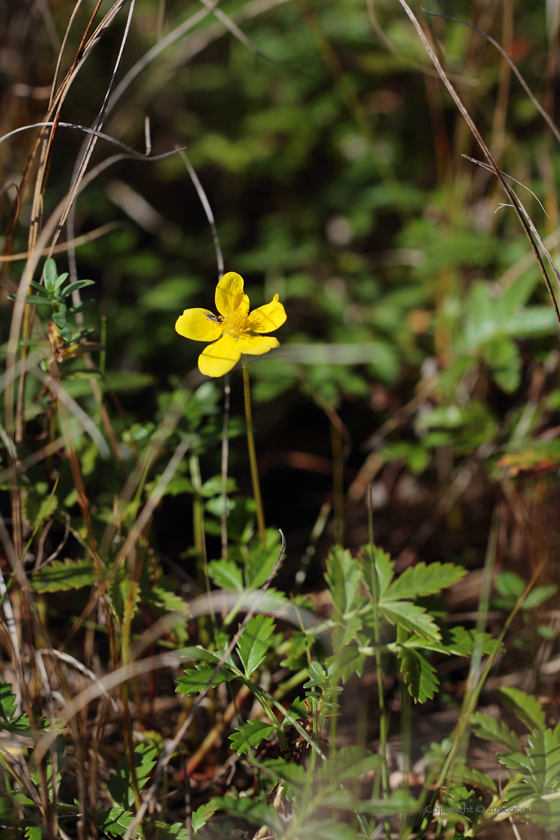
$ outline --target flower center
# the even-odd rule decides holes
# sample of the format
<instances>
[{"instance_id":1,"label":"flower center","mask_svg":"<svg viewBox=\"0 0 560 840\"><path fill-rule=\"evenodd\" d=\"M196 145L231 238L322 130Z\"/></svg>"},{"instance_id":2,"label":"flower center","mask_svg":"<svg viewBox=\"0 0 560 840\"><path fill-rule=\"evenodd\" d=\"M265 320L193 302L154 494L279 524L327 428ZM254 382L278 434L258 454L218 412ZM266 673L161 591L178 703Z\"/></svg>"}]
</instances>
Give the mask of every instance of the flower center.
<instances>
[{"instance_id":1,"label":"flower center","mask_svg":"<svg viewBox=\"0 0 560 840\"><path fill-rule=\"evenodd\" d=\"M236 339L246 330L247 314L241 311L237 310L223 317L222 322L222 328L223 334L228 335Z\"/></svg>"}]
</instances>

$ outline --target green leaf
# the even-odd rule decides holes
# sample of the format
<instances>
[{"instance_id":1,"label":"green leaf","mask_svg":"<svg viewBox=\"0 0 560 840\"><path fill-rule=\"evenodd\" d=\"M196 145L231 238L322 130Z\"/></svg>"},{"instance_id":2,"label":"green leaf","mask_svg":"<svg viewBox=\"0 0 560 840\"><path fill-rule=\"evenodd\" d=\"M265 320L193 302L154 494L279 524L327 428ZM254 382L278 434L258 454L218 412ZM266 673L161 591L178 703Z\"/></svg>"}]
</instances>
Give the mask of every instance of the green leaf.
<instances>
[{"instance_id":1,"label":"green leaf","mask_svg":"<svg viewBox=\"0 0 560 840\"><path fill-rule=\"evenodd\" d=\"M550 584L537 587L530 591L522 606L522 610L531 610L539 606L558 591L558 586L555 584Z\"/></svg>"},{"instance_id":2,"label":"green leaf","mask_svg":"<svg viewBox=\"0 0 560 840\"><path fill-rule=\"evenodd\" d=\"M400 657L401 659L405 682L407 683L409 692L415 702L425 703L427 699L433 698L439 686L439 682L436 676L436 668L417 651L402 648Z\"/></svg>"},{"instance_id":3,"label":"green leaf","mask_svg":"<svg viewBox=\"0 0 560 840\"><path fill-rule=\"evenodd\" d=\"M134 819L133 813L118 807L114 807L106 810L96 811L96 823L98 827L111 836L116 837L122 837Z\"/></svg>"},{"instance_id":4,"label":"green leaf","mask_svg":"<svg viewBox=\"0 0 560 840\"><path fill-rule=\"evenodd\" d=\"M42 498L31 492L27 494L25 502L25 514L28 522L32 529L36 528L47 518L51 516L56 512L58 505L58 500L56 496L52 495Z\"/></svg>"},{"instance_id":5,"label":"green leaf","mask_svg":"<svg viewBox=\"0 0 560 840\"><path fill-rule=\"evenodd\" d=\"M274 566L279 555L281 546L278 533L275 529L267 529L266 533L265 546L258 544L252 547L245 565L245 579L247 588L260 588L265 582Z\"/></svg>"},{"instance_id":6,"label":"green leaf","mask_svg":"<svg viewBox=\"0 0 560 840\"><path fill-rule=\"evenodd\" d=\"M432 616L427 613L425 609L407 601L384 601L379 604L379 612L392 624L403 627L408 630L419 635L438 642L442 639L439 630Z\"/></svg>"},{"instance_id":7,"label":"green leaf","mask_svg":"<svg viewBox=\"0 0 560 840\"><path fill-rule=\"evenodd\" d=\"M57 312L52 314L52 319L56 326L61 329L65 328L66 324L66 312Z\"/></svg>"},{"instance_id":8,"label":"green leaf","mask_svg":"<svg viewBox=\"0 0 560 840\"><path fill-rule=\"evenodd\" d=\"M494 338L485 348L484 355L486 360L490 367L495 380L501 389L507 393L511 393L516 390L519 386L521 378L521 358L518 349L514 342L504 336Z\"/></svg>"},{"instance_id":9,"label":"green leaf","mask_svg":"<svg viewBox=\"0 0 560 840\"><path fill-rule=\"evenodd\" d=\"M560 736L548 729L543 731L535 731L528 738L529 745L526 750L526 754L530 761L529 766L529 773L538 792L542 794L547 794L552 786L556 787L560 777Z\"/></svg>"},{"instance_id":10,"label":"green leaf","mask_svg":"<svg viewBox=\"0 0 560 840\"><path fill-rule=\"evenodd\" d=\"M209 804L203 804L192 813L191 820L193 831L198 832L206 823L215 812L216 809Z\"/></svg>"},{"instance_id":11,"label":"green leaf","mask_svg":"<svg viewBox=\"0 0 560 840\"><path fill-rule=\"evenodd\" d=\"M72 316L81 312L94 305L97 301L94 299L90 299L83 301L79 304L68 308L67 313L68 316Z\"/></svg>"},{"instance_id":12,"label":"green leaf","mask_svg":"<svg viewBox=\"0 0 560 840\"><path fill-rule=\"evenodd\" d=\"M0 730L16 733L27 732L30 728L30 722L26 713L16 715L17 706L16 697L13 693L12 686L6 682L0 682ZM43 728L43 717L40 721L36 721L37 728Z\"/></svg>"},{"instance_id":13,"label":"green leaf","mask_svg":"<svg viewBox=\"0 0 560 840\"><path fill-rule=\"evenodd\" d=\"M232 816L239 817L255 825L260 826L265 824L274 831L280 833L282 830L282 822L276 810L270 805L262 801L256 801L250 798L239 798L231 796L213 798L208 806L218 810L222 810Z\"/></svg>"},{"instance_id":14,"label":"green leaf","mask_svg":"<svg viewBox=\"0 0 560 840\"><path fill-rule=\"evenodd\" d=\"M26 840L42 840L43 835L42 826L32 826L28 825L25 829L25 836Z\"/></svg>"},{"instance_id":15,"label":"green leaf","mask_svg":"<svg viewBox=\"0 0 560 840\"><path fill-rule=\"evenodd\" d=\"M516 814L526 820L532 820L548 830L558 829L560 825L560 797L556 791L547 798L547 795L541 796L533 790L529 780L523 780L512 785L504 798L503 808L515 809Z\"/></svg>"},{"instance_id":16,"label":"green leaf","mask_svg":"<svg viewBox=\"0 0 560 840\"><path fill-rule=\"evenodd\" d=\"M25 300L26 304L38 306L51 305L50 301L43 296L35 295L26 295ZM7 299L14 301L17 299L17 295L13 294L9 294Z\"/></svg>"},{"instance_id":17,"label":"green leaf","mask_svg":"<svg viewBox=\"0 0 560 840\"><path fill-rule=\"evenodd\" d=\"M497 788L493 780L486 773L469 767L465 765L453 764L450 770L449 778L454 782L476 786L488 791L494 794L497 793Z\"/></svg>"},{"instance_id":18,"label":"green leaf","mask_svg":"<svg viewBox=\"0 0 560 840\"><path fill-rule=\"evenodd\" d=\"M504 597L508 597L516 601L524 592L526 585L525 581L518 575L512 572L502 572L495 577L494 584L496 590Z\"/></svg>"},{"instance_id":19,"label":"green leaf","mask_svg":"<svg viewBox=\"0 0 560 840\"><path fill-rule=\"evenodd\" d=\"M379 598L382 598L389 586L393 578L394 572L394 563L389 554L379 548L367 545L363 547L364 558L361 562L364 582L373 600L377 591Z\"/></svg>"},{"instance_id":20,"label":"green leaf","mask_svg":"<svg viewBox=\"0 0 560 840\"><path fill-rule=\"evenodd\" d=\"M239 567L233 560L222 559L211 561L208 565L208 573L213 582L219 587L223 589L235 591L239 593L243 591L243 576L242 571Z\"/></svg>"},{"instance_id":21,"label":"green leaf","mask_svg":"<svg viewBox=\"0 0 560 840\"><path fill-rule=\"evenodd\" d=\"M416 565L408 568L394 581L384 596L384 600L391 600L412 599L437 593L463 578L468 570L450 563L442 564L437 562L427 565L422 561Z\"/></svg>"},{"instance_id":22,"label":"green leaf","mask_svg":"<svg viewBox=\"0 0 560 840\"><path fill-rule=\"evenodd\" d=\"M110 794L116 805L124 809L131 807L134 802L134 790L132 784L132 777L128 755L117 764L116 772L110 775L107 785ZM134 750L134 761L139 791L147 784L149 774L156 763L156 748L150 744L143 743L136 746Z\"/></svg>"},{"instance_id":23,"label":"green leaf","mask_svg":"<svg viewBox=\"0 0 560 840\"><path fill-rule=\"evenodd\" d=\"M343 645L335 654L327 659L327 665L332 666L337 680L341 680L345 683L354 675L361 677L367 660L366 655L353 645Z\"/></svg>"},{"instance_id":24,"label":"green leaf","mask_svg":"<svg viewBox=\"0 0 560 840\"><path fill-rule=\"evenodd\" d=\"M358 606L359 600L357 596L362 578L360 565L352 556L349 551L336 546L331 551L327 559L327 569L325 577L329 586L335 611L339 616L343 616Z\"/></svg>"},{"instance_id":25,"label":"green leaf","mask_svg":"<svg viewBox=\"0 0 560 840\"><path fill-rule=\"evenodd\" d=\"M44 286L39 283L35 281L31 280L30 285L38 291L40 295L44 297L49 298L48 292L46 290Z\"/></svg>"},{"instance_id":26,"label":"green leaf","mask_svg":"<svg viewBox=\"0 0 560 840\"><path fill-rule=\"evenodd\" d=\"M177 690L180 694L187 695L198 693L205 689L210 680L215 669L215 666L207 666L194 669L190 669L186 670L185 675L177 680ZM240 677L225 665L213 678L211 684L213 688L224 682L228 682Z\"/></svg>"},{"instance_id":27,"label":"green leaf","mask_svg":"<svg viewBox=\"0 0 560 840\"><path fill-rule=\"evenodd\" d=\"M379 769L382 763L381 756L377 753L373 753L361 747L354 746L350 747L343 747L336 751L332 757L320 767L320 779L326 784L343 784L371 771Z\"/></svg>"},{"instance_id":28,"label":"green leaf","mask_svg":"<svg viewBox=\"0 0 560 840\"><path fill-rule=\"evenodd\" d=\"M239 726L229 737L231 741L232 749L236 750L238 755L248 753L250 747L257 748L263 740L269 738L274 730L273 726L257 720L249 720L244 724Z\"/></svg>"},{"instance_id":29,"label":"green leaf","mask_svg":"<svg viewBox=\"0 0 560 840\"><path fill-rule=\"evenodd\" d=\"M249 678L260 665L263 661L271 644L271 638L275 628L273 619L260 614L250 619L238 643L237 650L244 667L246 676Z\"/></svg>"},{"instance_id":30,"label":"green leaf","mask_svg":"<svg viewBox=\"0 0 560 840\"><path fill-rule=\"evenodd\" d=\"M468 630L461 626L441 630L442 638L441 644L415 635L410 636L402 646L406 648L422 648L429 650L462 657L471 655L478 635L476 630L472 629ZM483 633L478 642L482 641L482 654L492 653L497 641L488 633Z\"/></svg>"},{"instance_id":31,"label":"green leaf","mask_svg":"<svg viewBox=\"0 0 560 840\"><path fill-rule=\"evenodd\" d=\"M67 560L63 561L54 561L34 574L31 580L31 588L38 592L53 592L73 590L93 585L97 580L92 561L78 561Z\"/></svg>"},{"instance_id":32,"label":"green leaf","mask_svg":"<svg viewBox=\"0 0 560 840\"><path fill-rule=\"evenodd\" d=\"M65 298L72 294L73 292L85 287L90 286L95 284L95 281L86 279L76 281L67 286L61 293L61 297Z\"/></svg>"},{"instance_id":33,"label":"green leaf","mask_svg":"<svg viewBox=\"0 0 560 840\"><path fill-rule=\"evenodd\" d=\"M490 741L499 745L512 752L516 752L521 749L519 740L516 734L512 731L500 720L492 717L488 714L477 712L471 717L471 729L479 738Z\"/></svg>"},{"instance_id":34,"label":"green leaf","mask_svg":"<svg viewBox=\"0 0 560 840\"><path fill-rule=\"evenodd\" d=\"M13 719L17 708L16 699L11 684L6 682L0 682L0 715L4 721L9 722Z\"/></svg>"},{"instance_id":35,"label":"green leaf","mask_svg":"<svg viewBox=\"0 0 560 840\"><path fill-rule=\"evenodd\" d=\"M141 592L141 600L145 603L149 604L154 607L159 611L176 612L185 612L187 609L187 605L183 598L182 598L173 591L173 585L170 581L160 578L157 585L151 585L150 588Z\"/></svg>"},{"instance_id":36,"label":"green leaf","mask_svg":"<svg viewBox=\"0 0 560 840\"><path fill-rule=\"evenodd\" d=\"M511 687L501 687L498 692L499 697L504 706L510 710L515 716L525 724L530 731L537 729L544 729L546 725L545 713L539 701L534 697L519 689Z\"/></svg>"},{"instance_id":37,"label":"green leaf","mask_svg":"<svg viewBox=\"0 0 560 840\"><path fill-rule=\"evenodd\" d=\"M262 764L274 777L278 778L300 787L304 784L306 770L302 765L298 765L291 761L280 758L278 759L265 759Z\"/></svg>"},{"instance_id":38,"label":"green leaf","mask_svg":"<svg viewBox=\"0 0 560 840\"><path fill-rule=\"evenodd\" d=\"M54 290L58 275L55 261L51 257L45 261L43 271L43 275L45 287L50 290Z\"/></svg>"}]
</instances>

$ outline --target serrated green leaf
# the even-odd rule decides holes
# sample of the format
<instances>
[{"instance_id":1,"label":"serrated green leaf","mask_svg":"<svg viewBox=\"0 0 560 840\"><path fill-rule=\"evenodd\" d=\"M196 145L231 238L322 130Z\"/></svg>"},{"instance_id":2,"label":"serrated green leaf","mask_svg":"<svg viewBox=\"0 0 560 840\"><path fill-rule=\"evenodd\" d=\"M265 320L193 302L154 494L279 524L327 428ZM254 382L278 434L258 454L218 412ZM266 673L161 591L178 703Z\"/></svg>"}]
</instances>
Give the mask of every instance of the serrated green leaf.
<instances>
[{"instance_id":1,"label":"serrated green leaf","mask_svg":"<svg viewBox=\"0 0 560 840\"><path fill-rule=\"evenodd\" d=\"M477 634L475 629L468 630L460 625L449 630L445 629L441 631L442 638L441 643L432 641L415 635L411 636L403 643L403 647L415 649L419 648L456 656L468 656L472 654ZM483 654L491 654L497 642L490 634L485 632L481 637Z\"/></svg>"},{"instance_id":2,"label":"serrated green leaf","mask_svg":"<svg viewBox=\"0 0 560 840\"><path fill-rule=\"evenodd\" d=\"M122 837L134 819L133 813L118 807L96 811L96 821L97 827L101 829L107 834L114 837Z\"/></svg>"},{"instance_id":3,"label":"serrated green leaf","mask_svg":"<svg viewBox=\"0 0 560 840\"><path fill-rule=\"evenodd\" d=\"M497 793L497 788L493 780L486 773L464 765L453 763L449 772L449 778L454 782L476 786L488 791L494 794Z\"/></svg>"},{"instance_id":4,"label":"serrated green leaf","mask_svg":"<svg viewBox=\"0 0 560 840\"><path fill-rule=\"evenodd\" d=\"M274 566L279 556L281 544L280 543L278 533L275 529L267 529L266 533L265 546L258 544L253 546L246 561L245 568L245 580L247 588L256 589L261 587L267 579Z\"/></svg>"},{"instance_id":5,"label":"serrated green leaf","mask_svg":"<svg viewBox=\"0 0 560 840\"><path fill-rule=\"evenodd\" d=\"M532 790L525 780L513 784L504 798L503 808L515 809L516 816L526 820L531 820L551 831L560 828L560 796L556 793L549 796L540 796Z\"/></svg>"},{"instance_id":6,"label":"serrated green leaf","mask_svg":"<svg viewBox=\"0 0 560 840\"><path fill-rule=\"evenodd\" d=\"M270 646L272 634L274 633L275 627L273 619L269 617L260 614L250 619L238 643L237 650L244 667L246 676L249 678L260 665L263 661Z\"/></svg>"},{"instance_id":7,"label":"serrated green leaf","mask_svg":"<svg viewBox=\"0 0 560 840\"><path fill-rule=\"evenodd\" d=\"M412 599L437 593L463 578L467 572L464 568L450 563L444 564L437 562L427 565L422 561L416 565L408 568L394 581L385 594L383 600L393 600Z\"/></svg>"},{"instance_id":8,"label":"serrated green leaf","mask_svg":"<svg viewBox=\"0 0 560 840\"><path fill-rule=\"evenodd\" d=\"M0 682L0 715L4 721L9 722L14 718L17 707L16 698L10 683L6 682Z\"/></svg>"},{"instance_id":9,"label":"serrated green leaf","mask_svg":"<svg viewBox=\"0 0 560 840\"><path fill-rule=\"evenodd\" d=\"M193 831L198 832L206 823L215 812L217 808L211 807L210 803L209 803L200 806L192 813L191 820Z\"/></svg>"},{"instance_id":10,"label":"serrated green leaf","mask_svg":"<svg viewBox=\"0 0 560 840\"><path fill-rule=\"evenodd\" d=\"M402 664L402 669L407 686L410 694L416 702L424 703L428 699L433 698L439 686L439 682L436 676L436 670L434 666L419 653L413 649L402 648L400 656Z\"/></svg>"},{"instance_id":11,"label":"serrated green leaf","mask_svg":"<svg viewBox=\"0 0 560 840\"><path fill-rule=\"evenodd\" d=\"M239 798L231 796L213 798L208 805L217 810L222 810L232 816L240 817L250 822L255 825L260 826L264 824L276 832L282 832L282 822L276 810L264 802L260 801L256 801L250 798Z\"/></svg>"},{"instance_id":12,"label":"serrated green leaf","mask_svg":"<svg viewBox=\"0 0 560 840\"><path fill-rule=\"evenodd\" d=\"M545 713L539 701L534 697L519 689L511 687L501 687L498 692L499 697L504 706L510 710L515 716L525 724L530 731L534 729L544 729L546 725Z\"/></svg>"},{"instance_id":13,"label":"serrated green leaf","mask_svg":"<svg viewBox=\"0 0 560 840\"><path fill-rule=\"evenodd\" d=\"M42 840L43 835L42 826L32 826L28 825L25 829L25 836L26 840Z\"/></svg>"},{"instance_id":14,"label":"serrated green leaf","mask_svg":"<svg viewBox=\"0 0 560 840\"><path fill-rule=\"evenodd\" d=\"M166 581L160 580L157 585L151 586L149 590L142 591L141 596L143 602L153 606L158 610L162 610L170 612L184 612L188 609L184 599L170 589L166 588Z\"/></svg>"},{"instance_id":15,"label":"serrated green leaf","mask_svg":"<svg viewBox=\"0 0 560 840\"><path fill-rule=\"evenodd\" d=\"M394 563L389 554L379 548L367 545L362 548L364 555L361 564L364 582L373 600L375 600L375 592L377 591L379 598L382 598L389 586L393 578L394 572Z\"/></svg>"},{"instance_id":16,"label":"serrated green leaf","mask_svg":"<svg viewBox=\"0 0 560 840\"><path fill-rule=\"evenodd\" d=\"M131 807L134 802L134 790L132 784L132 777L128 755L117 764L115 773L110 775L107 785L110 794L116 805L123 809ZM139 791L143 788L147 782L149 774L156 763L156 748L149 744L138 744L134 750L134 761Z\"/></svg>"},{"instance_id":17,"label":"serrated green leaf","mask_svg":"<svg viewBox=\"0 0 560 840\"><path fill-rule=\"evenodd\" d=\"M267 770L276 777L292 784L300 786L304 784L306 769L301 765L297 765L292 761L288 761L279 757L278 759L265 759L262 763Z\"/></svg>"},{"instance_id":18,"label":"serrated green leaf","mask_svg":"<svg viewBox=\"0 0 560 840\"><path fill-rule=\"evenodd\" d=\"M438 628L432 616L427 613L425 609L407 601L384 601L379 604L379 612L392 624L401 626L410 631L419 635L438 642L441 641L441 636Z\"/></svg>"},{"instance_id":19,"label":"serrated green leaf","mask_svg":"<svg viewBox=\"0 0 560 840\"><path fill-rule=\"evenodd\" d=\"M31 579L31 588L38 592L48 592L67 591L93 585L97 580L92 561L77 561L67 560L65 561L54 561L44 568L35 573Z\"/></svg>"},{"instance_id":20,"label":"serrated green leaf","mask_svg":"<svg viewBox=\"0 0 560 840\"><path fill-rule=\"evenodd\" d=\"M343 616L350 612L358 606L359 599L357 595L362 579L360 564L352 556L350 552L336 545L331 551L327 559L327 570L325 576L330 589L331 597L335 611L339 616Z\"/></svg>"},{"instance_id":21,"label":"serrated green leaf","mask_svg":"<svg viewBox=\"0 0 560 840\"><path fill-rule=\"evenodd\" d=\"M377 753L373 753L361 747L355 746L351 747L343 747L335 752L334 756L320 766L320 778L324 783L333 784L341 784L346 783L368 772L379 769L382 763L381 756Z\"/></svg>"},{"instance_id":22,"label":"serrated green leaf","mask_svg":"<svg viewBox=\"0 0 560 840\"><path fill-rule=\"evenodd\" d=\"M505 754L498 754L497 756L501 764L515 772L525 775L530 771L531 762L523 752L516 752L515 753Z\"/></svg>"},{"instance_id":23,"label":"serrated green leaf","mask_svg":"<svg viewBox=\"0 0 560 840\"><path fill-rule=\"evenodd\" d=\"M492 717L488 714L477 712L472 716L471 723L471 730L480 738L497 744L512 752L517 752L521 749L519 740L516 734L500 720Z\"/></svg>"},{"instance_id":24,"label":"serrated green leaf","mask_svg":"<svg viewBox=\"0 0 560 840\"><path fill-rule=\"evenodd\" d=\"M239 592L243 592L243 576L242 571L239 567L233 560L223 559L211 561L208 565L208 573L213 582L219 587L223 589Z\"/></svg>"},{"instance_id":25,"label":"serrated green leaf","mask_svg":"<svg viewBox=\"0 0 560 840\"><path fill-rule=\"evenodd\" d=\"M345 683L354 675L361 677L367 660L366 655L353 645L346 645L337 650L335 655L327 659L327 665L333 666L337 681L341 680Z\"/></svg>"},{"instance_id":26,"label":"serrated green leaf","mask_svg":"<svg viewBox=\"0 0 560 840\"><path fill-rule=\"evenodd\" d=\"M556 789L560 780L560 736L548 729L543 731L535 731L528 738L529 745L526 750L526 755L530 759L529 774L539 793L544 794L548 793L553 785Z\"/></svg>"},{"instance_id":27,"label":"serrated green leaf","mask_svg":"<svg viewBox=\"0 0 560 840\"><path fill-rule=\"evenodd\" d=\"M257 748L262 741L270 737L274 730L273 726L257 720L248 720L246 723L238 727L229 737L232 747L239 755L248 753L250 747Z\"/></svg>"},{"instance_id":28,"label":"serrated green leaf","mask_svg":"<svg viewBox=\"0 0 560 840\"><path fill-rule=\"evenodd\" d=\"M185 672L185 676L181 677L177 680L177 692L184 695L196 694L205 689L210 680L215 669L215 666L208 666L195 669L189 669ZM224 682L228 682L238 678L237 674L224 665L220 671L213 677L211 685L215 687Z\"/></svg>"}]
</instances>

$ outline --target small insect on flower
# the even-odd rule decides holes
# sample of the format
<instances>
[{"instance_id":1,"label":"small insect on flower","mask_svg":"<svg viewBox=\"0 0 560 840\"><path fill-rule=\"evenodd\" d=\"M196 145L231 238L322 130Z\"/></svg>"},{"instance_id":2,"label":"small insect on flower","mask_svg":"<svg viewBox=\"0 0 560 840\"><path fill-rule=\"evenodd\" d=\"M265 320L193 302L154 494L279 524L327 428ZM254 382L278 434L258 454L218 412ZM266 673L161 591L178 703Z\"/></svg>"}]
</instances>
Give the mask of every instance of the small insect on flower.
<instances>
[{"instance_id":1,"label":"small insect on flower","mask_svg":"<svg viewBox=\"0 0 560 840\"><path fill-rule=\"evenodd\" d=\"M221 278L216 288L215 303L219 316L200 308L185 310L177 320L175 328L179 334L191 340L213 342L199 355L198 366L203 374L213 377L219 377L229 372L243 354L254 355L261 355L278 346L277 338L261 335L278 329L286 320L286 313L277 293L270 303L249 312L249 298L244 292L244 282L240 275L231 271Z\"/></svg>"}]
</instances>

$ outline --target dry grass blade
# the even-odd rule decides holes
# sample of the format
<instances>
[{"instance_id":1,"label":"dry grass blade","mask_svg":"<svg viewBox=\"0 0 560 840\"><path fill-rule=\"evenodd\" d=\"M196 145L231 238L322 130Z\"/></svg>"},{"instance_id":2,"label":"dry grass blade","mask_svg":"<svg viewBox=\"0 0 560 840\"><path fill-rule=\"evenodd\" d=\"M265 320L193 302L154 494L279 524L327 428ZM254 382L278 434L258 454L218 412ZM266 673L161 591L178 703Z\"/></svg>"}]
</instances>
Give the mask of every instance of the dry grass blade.
<instances>
[{"instance_id":1,"label":"dry grass blade","mask_svg":"<svg viewBox=\"0 0 560 840\"><path fill-rule=\"evenodd\" d=\"M107 459L110 457L110 450L105 440L97 428L95 424L77 402L72 398L58 381L44 373L40 368L34 367L30 372L52 391L58 400L65 405L68 409L75 417L89 435L96 445L101 456Z\"/></svg>"},{"instance_id":2,"label":"dry grass blade","mask_svg":"<svg viewBox=\"0 0 560 840\"><path fill-rule=\"evenodd\" d=\"M99 685L102 694L107 697L112 706L114 711L118 712L118 707L94 672L89 669L84 665L72 656L64 652L53 649L41 649L35 652L37 655L46 656L51 656L56 658L72 667L88 678L94 683Z\"/></svg>"},{"instance_id":3,"label":"dry grass blade","mask_svg":"<svg viewBox=\"0 0 560 840\"><path fill-rule=\"evenodd\" d=\"M516 196L501 172L489 148L458 94L454 88L422 29L416 17L405 0L398 0L414 26L418 35L436 68L441 79L486 158L491 169L498 178L511 203L515 210L524 231L529 241L549 294L558 324L560 329L560 311L543 262L533 237L531 227L524 216L524 212L520 207ZM551 262L554 272L558 271Z\"/></svg>"},{"instance_id":4,"label":"dry grass blade","mask_svg":"<svg viewBox=\"0 0 560 840\"><path fill-rule=\"evenodd\" d=\"M53 254L65 253L71 248L76 248L82 245L87 244L111 232L122 228L123 224L119 222L109 222L85 234L81 235L63 243L43 249L38 256L49 256ZM27 251L0 257L0 263L23 261L29 258L32 252Z\"/></svg>"},{"instance_id":5,"label":"dry grass blade","mask_svg":"<svg viewBox=\"0 0 560 840\"><path fill-rule=\"evenodd\" d=\"M271 571L256 598L251 608L247 613L242 623L221 657L205 687L199 694L184 722L180 725L173 738L166 745L156 766L153 780L150 786L143 794L141 807L124 835L124 840L129 840L135 836L150 804L157 792L166 766L191 724L197 709L208 693L214 679L237 645L246 628L248 623L257 610L279 567L285 552L286 546L284 534L280 531L282 543L279 555Z\"/></svg>"},{"instance_id":6,"label":"dry grass blade","mask_svg":"<svg viewBox=\"0 0 560 840\"><path fill-rule=\"evenodd\" d=\"M442 18L449 21L460 24L480 34L499 51L502 56L507 62L533 104L543 118L558 141L560 142L560 131L552 118L541 104L533 93L515 64L513 60L502 46L491 36L487 32L468 22L451 16L426 10L422 8L423 13L432 17Z\"/></svg>"}]
</instances>

